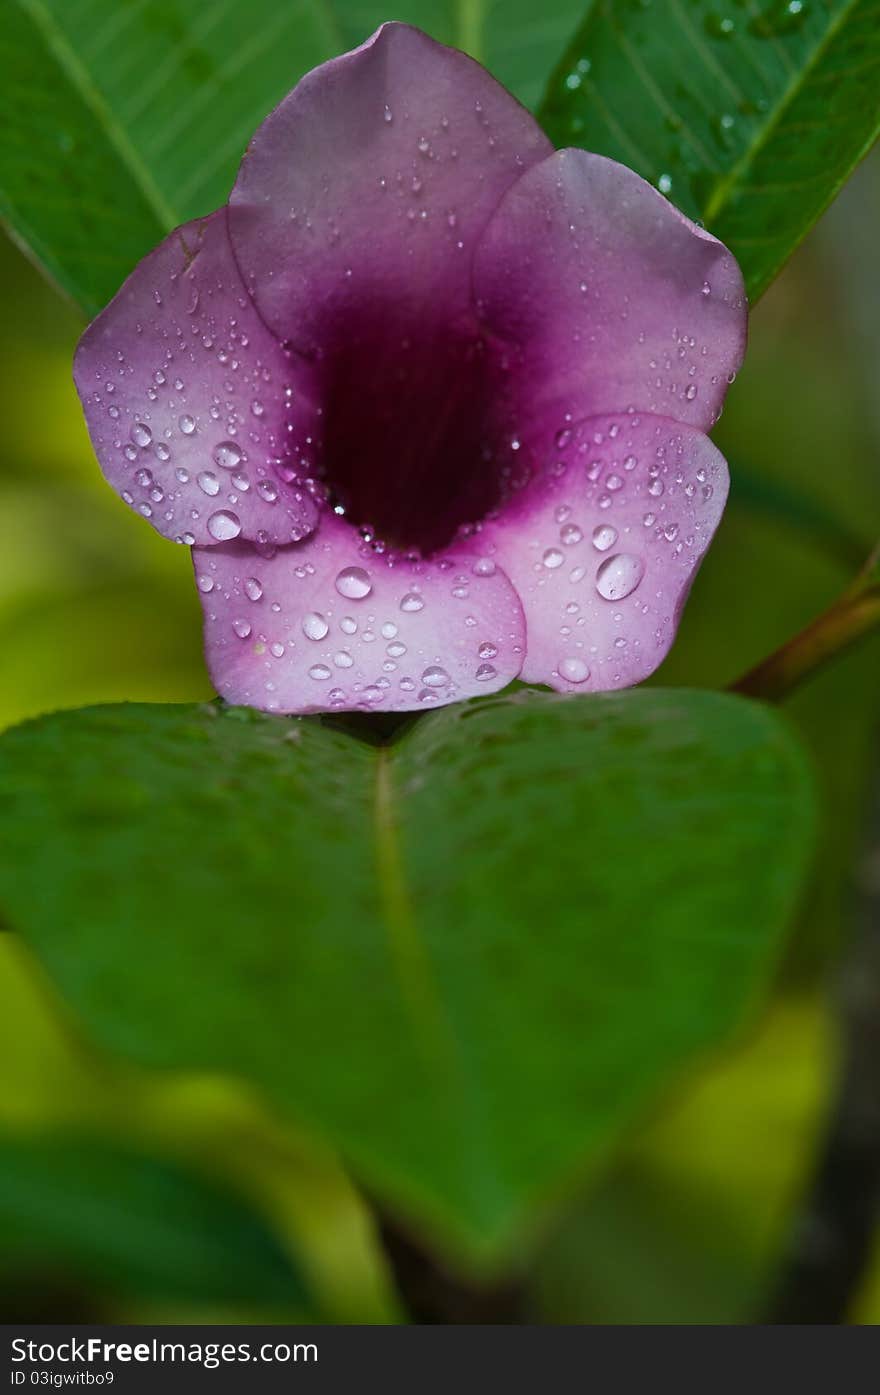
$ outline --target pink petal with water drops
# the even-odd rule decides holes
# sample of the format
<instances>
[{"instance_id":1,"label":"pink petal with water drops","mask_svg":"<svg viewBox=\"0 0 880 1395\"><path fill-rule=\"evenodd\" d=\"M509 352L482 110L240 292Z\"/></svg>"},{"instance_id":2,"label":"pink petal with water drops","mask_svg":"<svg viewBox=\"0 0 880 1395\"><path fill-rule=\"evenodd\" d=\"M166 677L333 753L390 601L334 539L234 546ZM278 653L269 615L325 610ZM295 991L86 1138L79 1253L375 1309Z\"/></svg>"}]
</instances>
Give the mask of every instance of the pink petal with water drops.
<instances>
[{"instance_id":1,"label":"pink petal with water drops","mask_svg":"<svg viewBox=\"0 0 880 1395\"><path fill-rule=\"evenodd\" d=\"M435 561L395 562L366 549L353 529L328 515L307 542L268 554L245 543L193 551L196 579L204 608L207 663L220 695L230 702L284 713L363 708L390 711L416 710L502 688L518 674L524 654L523 610L509 580L495 563L480 556L451 552Z\"/></svg>"},{"instance_id":2,"label":"pink petal with water drops","mask_svg":"<svg viewBox=\"0 0 880 1395\"><path fill-rule=\"evenodd\" d=\"M77 348L74 373L95 452L107 479L133 509L143 515L165 536L187 543L210 544L239 536L288 542L309 533L318 515L313 499L291 476L308 474L307 452L313 417L304 370L292 362L262 324L246 294L230 251L224 210L176 230L139 265L104 312L88 327Z\"/></svg>"},{"instance_id":3,"label":"pink petal with water drops","mask_svg":"<svg viewBox=\"0 0 880 1395\"><path fill-rule=\"evenodd\" d=\"M562 430L544 471L497 523L486 526L480 540L517 588L526 616L527 650L521 678L574 692L609 690L638 683L651 674L669 651L692 580L721 517L728 490L728 471L723 457L707 437L690 427L651 415L621 415L594 417Z\"/></svg>"},{"instance_id":4,"label":"pink petal with water drops","mask_svg":"<svg viewBox=\"0 0 880 1395\"><path fill-rule=\"evenodd\" d=\"M567 401L577 401L585 412L647 411L708 429L718 417L730 381L740 366L746 344L747 304L740 269L727 248L676 210L658 191L627 168L611 160L579 150L563 150L529 170L503 198L475 254L474 288L481 314L492 331L523 346L523 384L538 419Z\"/></svg>"},{"instance_id":5,"label":"pink petal with water drops","mask_svg":"<svg viewBox=\"0 0 880 1395\"><path fill-rule=\"evenodd\" d=\"M470 284L472 249L503 193L525 169L551 152L552 146L530 114L476 62L408 26L394 22L383 26L366 44L309 72L257 131L249 147L230 200L230 228L236 255L267 324L304 352L324 351L326 338L353 307L360 321L376 319L399 354L401 325L420 333L422 315L452 325L460 315L472 320Z\"/></svg>"}]
</instances>

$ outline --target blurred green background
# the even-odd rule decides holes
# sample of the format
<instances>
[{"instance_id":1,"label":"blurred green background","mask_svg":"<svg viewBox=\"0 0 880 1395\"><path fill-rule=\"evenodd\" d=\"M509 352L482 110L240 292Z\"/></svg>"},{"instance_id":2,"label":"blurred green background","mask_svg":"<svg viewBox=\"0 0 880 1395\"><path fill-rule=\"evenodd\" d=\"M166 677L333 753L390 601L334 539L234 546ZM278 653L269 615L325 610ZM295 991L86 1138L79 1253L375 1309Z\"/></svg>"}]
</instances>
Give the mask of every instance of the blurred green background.
<instances>
[{"instance_id":1,"label":"blurred green background","mask_svg":"<svg viewBox=\"0 0 880 1395\"><path fill-rule=\"evenodd\" d=\"M264 1320L396 1321L401 1313L366 1209L335 1161L270 1118L244 1088L220 1079L148 1076L94 1054L12 935L0 936L0 1186L7 1238L0 1256L0 1289L7 1317L125 1321ZM808 1183L839 1064L836 987L855 919L855 880L866 846L866 804L879 779L880 636L820 675L787 704L818 766L823 795L820 854L773 998L738 1045L660 1103L590 1196L575 1197L541 1245L530 1297L538 1320L548 1322L739 1322L760 1313ZM880 160L865 164L753 314L750 352L715 436L731 462L733 493L721 530L695 586L677 645L654 682L721 687L798 630L848 583L880 532L880 290L874 266L880 198ZM71 355L83 322L9 242L0 244L4 315L0 324L0 655L0 727L65 706L120 700L189 701L212 695L201 655L200 620L187 549L171 547L133 516L100 478L70 379ZM853 1305L850 1322L880 1322L880 1252ZM288 1283L283 1255L299 1254L314 1297L303 1300ZM47 1154L39 1143L52 1143L54 1161L35 1191L29 1189ZM58 1215L45 1215L54 1185Z\"/></svg>"}]
</instances>

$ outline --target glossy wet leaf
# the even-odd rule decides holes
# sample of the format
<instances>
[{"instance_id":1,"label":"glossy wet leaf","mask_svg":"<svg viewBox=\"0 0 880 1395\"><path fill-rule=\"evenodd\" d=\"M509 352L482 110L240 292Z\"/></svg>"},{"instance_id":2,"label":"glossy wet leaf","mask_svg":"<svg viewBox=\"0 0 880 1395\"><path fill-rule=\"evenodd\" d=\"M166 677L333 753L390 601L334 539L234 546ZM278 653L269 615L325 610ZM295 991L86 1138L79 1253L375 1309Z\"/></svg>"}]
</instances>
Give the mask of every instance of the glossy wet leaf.
<instances>
[{"instance_id":1,"label":"glossy wet leaf","mask_svg":"<svg viewBox=\"0 0 880 1395\"><path fill-rule=\"evenodd\" d=\"M360 44L388 17L414 22L441 40L473 52L522 98L531 103L580 16L580 0L545 0L538 15L528 0L487 7L478 0L407 0L392 8L373 0L140 0L8 0L0 29L0 62L4 71L0 108L4 139L0 152L0 214L58 283L91 315L110 299L135 263L175 225L213 210L225 201L242 154L253 130L304 73L324 60Z\"/></svg>"},{"instance_id":2,"label":"glossy wet leaf","mask_svg":"<svg viewBox=\"0 0 880 1395\"><path fill-rule=\"evenodd\" d=\"M643 691L585 700L529 693L427 714L394 748L375 748L309 720L274 719L244 710L131 705L60 714L13 730L0 742L0 902L95 1039L146 1064L218 1069L256 1081L276 1104L334 1142L372 1189L450 1248L480 1260L497 1257L568 1180L599 1161L656 1089L740 1022L774 965L810 841L810 789L798 750L779 717L743 700L705 693Z\"/></svg>"},{"instance_id":3,"label":"glossy wet leaf","mask_svg":"<svg viewBox=\"0 0 880 1395\"><path fill-rule=\"evenodd\" d=\"M204 1303L216 1302L295 1305L301 1310L306 1298L303 1282L261 1218L231 1193L176 1165L94 1141L56 1138L35 1140L7 1137L0 1140L0 1226L4 1238L0 1256L0 1284L12 1274L18 1284L49 1280L76 1288L80 1283L103 1292Z\"/></svg>"},{"instance_id":4,"label":"glossy wet leaf","mask_svg":"<svg viewBox=\"0 0 880 1395\"><path fill-rule=\"evenodd\" d=\"M594 0L586 9L581 27L552 78L538 115L558 146L575 144L620 160L659 186L687 215L700 220L733 250L743 269L750 297L758 297L873 143L880 128L880 8L875 0L732 0Z\"/></svg>"}]
</instances>

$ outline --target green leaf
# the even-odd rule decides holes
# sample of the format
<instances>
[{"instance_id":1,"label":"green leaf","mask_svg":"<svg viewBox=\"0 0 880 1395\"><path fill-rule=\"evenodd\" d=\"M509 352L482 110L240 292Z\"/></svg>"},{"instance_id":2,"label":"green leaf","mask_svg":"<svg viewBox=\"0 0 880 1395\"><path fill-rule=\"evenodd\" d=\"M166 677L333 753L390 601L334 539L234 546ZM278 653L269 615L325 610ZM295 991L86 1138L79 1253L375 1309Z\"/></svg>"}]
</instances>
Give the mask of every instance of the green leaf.
<instances>
[{"instance_id":1,"label":"green leaf","mask_svg":"<svg viewBox=\"0 0 880 1395\"><path fill-rule=\"evenodd\" d=\"M227 1071L255 1081L285 1110L332 1141L371 1188L450 1250L476 1262L497 1260L561 1189L601 1159L659 1086L738 1025L774 965L809 843L812 799L799 750L776 714L741 699L711 693L645 690L587 700L528 692L428 714L392 747L375 748L311 720L272 718L242 709L132 705L61 714L16 728L0 744L0 902L97 1040L146 1064Z\"/></svg>"},{"instance_id":2,"label":"green leaf","mask_svg":"<svg viewBox=\"0 0 880 1395\"><path fill-rule=\"evenodd\" d=\"M5 1137L0 1142L0 1228L3 1234L0 1277L13 1276L17 1284L53 1278L88 1284L106 1293L204 1303L305 1304L304 1284L262 1219L231 1193L173 1164L93 1141L64 1139L25 1140Z\"/></svg>"},{"instance_id":3,"label":"green leaf","mask_svg":"<svg viewBox=\"0 0 880 1395\"><path fill-rule=\"evenodd\" d=\"M728 244L742 265L750 298L758 298L872 144L880 128L880 5L874 0L667 0L594 0L549 85L539 116L557 145L577 145L620 160L668 193L674 203Z\"/></svg>"},{"instance_id":4,"label":"green leaf","mask_svg":"<svg viewBox=\"0 0 880 1395\"><path fill-rule=\"evenodd\" d=\"M390 15L380 0L193 0L9 0L0 32L0 58L5 76L0 95L0 125L5 133L0 159L0 214L64 290L91 316L111 297L135 263L173 227L224 204L242 153L256 126L307 69L362 42ZM544 0L537 17L530 0L488 6L482 0L402 0L393 17L416 23L439 39L472 51L525 100L536 101L542 80L578 21L581 0Z\"/></svg>"}]
</instances>

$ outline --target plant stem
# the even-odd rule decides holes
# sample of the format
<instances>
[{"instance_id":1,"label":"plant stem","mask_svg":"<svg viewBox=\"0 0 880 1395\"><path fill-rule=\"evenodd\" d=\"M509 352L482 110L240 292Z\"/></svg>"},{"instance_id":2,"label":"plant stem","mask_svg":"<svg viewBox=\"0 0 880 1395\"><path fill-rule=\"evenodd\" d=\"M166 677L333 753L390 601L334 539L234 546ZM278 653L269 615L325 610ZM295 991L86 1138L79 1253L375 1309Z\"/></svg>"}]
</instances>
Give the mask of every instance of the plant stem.
<instances>
[{"instance_id":1,"label":"plant stem","mask_svg":"<svg viewBox=\"0 0 880 1395\"><path fill-rule=\"evenodd\" d=\"M529 1323L525 1286L518 1276L487 1285L473 1285L448 1272L395 1218L377 1207L381 1238L400 1294L412 1323L436 1325L521 1325Z\"/></svg>"},{"instance_id":2,"label":"plant stem","mask_svg":"<svg viewBox=\"0 0 880 1395\"><path fill-rule=\"evenodd\" d=\"M769 701L780 701L829 662L880 625L880 547L878 547L854 582L832 605L805 628L731 686L732 691Z\"/></svg>"}]
</instances>

